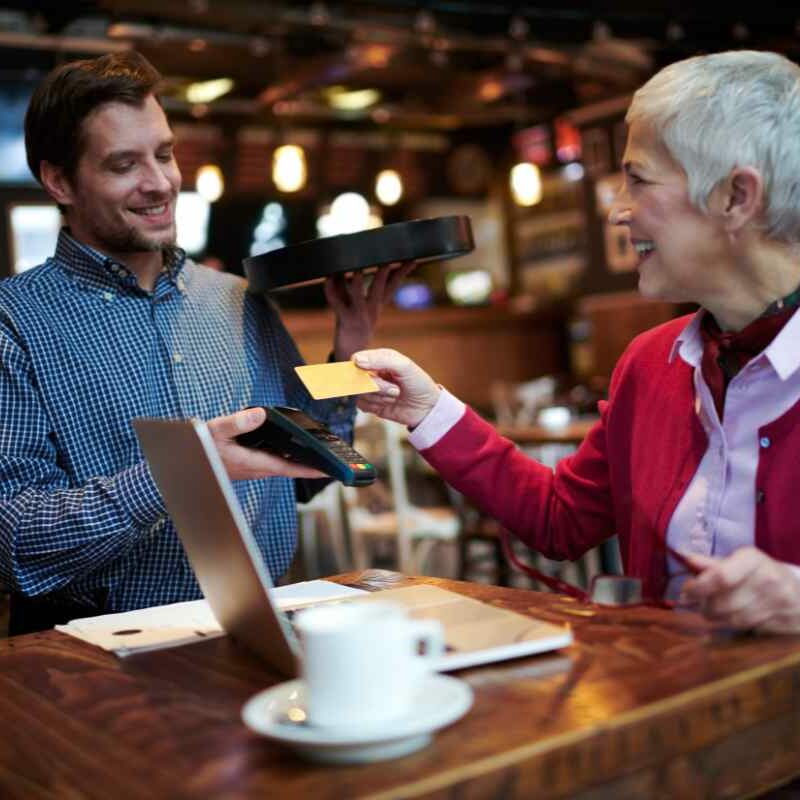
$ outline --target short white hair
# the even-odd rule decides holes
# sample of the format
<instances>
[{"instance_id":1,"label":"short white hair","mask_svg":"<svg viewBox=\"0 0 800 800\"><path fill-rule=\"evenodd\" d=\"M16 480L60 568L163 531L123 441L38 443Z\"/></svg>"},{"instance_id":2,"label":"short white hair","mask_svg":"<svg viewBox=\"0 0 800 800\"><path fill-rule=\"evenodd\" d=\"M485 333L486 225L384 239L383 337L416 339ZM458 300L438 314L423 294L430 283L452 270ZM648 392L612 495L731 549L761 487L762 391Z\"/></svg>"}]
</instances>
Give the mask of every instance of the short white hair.
<instances>
[{"instance_id":1,"label":"short white hair","mask_svg":"<svg viewBox=\"0 0 800 800\"><path fill-rule=\"evenodd\" d=\"M751 166L759 171L764 181L765 205L762 223L768 237L789 243L800 243L800 67L778 53L740 50L694 57L671 64L657 73L634 94L625 122L640 121L653 127L672 157L686 171L690 201L699 209L708 211L707 201L713 189L737 167Z\"/></svg>"}]
</instances>

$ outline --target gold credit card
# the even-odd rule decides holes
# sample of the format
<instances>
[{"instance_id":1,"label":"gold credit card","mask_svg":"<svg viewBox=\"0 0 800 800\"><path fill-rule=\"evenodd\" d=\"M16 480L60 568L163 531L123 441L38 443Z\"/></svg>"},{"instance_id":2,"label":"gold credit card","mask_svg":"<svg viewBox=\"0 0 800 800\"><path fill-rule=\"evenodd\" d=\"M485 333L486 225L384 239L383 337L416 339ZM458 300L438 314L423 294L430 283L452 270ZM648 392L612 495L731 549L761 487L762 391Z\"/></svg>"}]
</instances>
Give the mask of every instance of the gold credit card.
<instances>
[{"instance_id":1,"label":"gold credit card","mask_svg":"<svg viewBox=\"0 0 800 800\"><path fill-rule=\"evenodd\" d=\"M345 361L299 366L294 368L300 379L314 399L323 399L335 397L340 397L377 391L379 387L367 371L357 366L351 361Z\"/></svg>"}]
</instances>

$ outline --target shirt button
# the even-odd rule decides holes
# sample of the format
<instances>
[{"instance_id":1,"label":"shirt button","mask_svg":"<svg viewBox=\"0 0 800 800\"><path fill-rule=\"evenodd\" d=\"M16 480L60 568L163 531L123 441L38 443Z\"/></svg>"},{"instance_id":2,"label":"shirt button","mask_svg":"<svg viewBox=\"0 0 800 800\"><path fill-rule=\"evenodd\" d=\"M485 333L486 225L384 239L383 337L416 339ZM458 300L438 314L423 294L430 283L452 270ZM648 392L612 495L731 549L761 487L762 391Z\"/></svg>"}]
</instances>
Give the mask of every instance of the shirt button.
<instances>
[{"instance_id":1,"label":"shirt button","mask_svg":"<svg viewBox=\"0 0 800 800\"><path fill-rule=\"evenodd\" d=\"M173 362L177 364L182 363L183 359L183 357L181 353L174 353L173 356Z\"/></svg>"},{"instance_id":2,"label":"shirt button","mask_svg":"<svg viewBox=\"0 0 800 800\"><path fill-rule=\"evenodd\" d=\"M771 444L771 440L768 436L764 436L759 439L759 444L761 448L768 448Z\"/></svg>"},{"instance_id":3,"label":"shirt button","mask_svg":"<svg viewBox=\"0 0 800 800\"><path fill-rule=\"evenodd\" d=\"M764 491L759 489L756 494L756 503L760 504L764 502L765 497L765 493Z\"/></svg>"},{"instance_id":4,"label":"shirt button","mask_svg":"<svg viewBox=\"0 0 800 800\"><path fill-rule=\"evenodd\" d=\"M104 300L109 302L113 300L114 296L112 292L106 291L102 294Z\"/></svg>"}]
</instances>

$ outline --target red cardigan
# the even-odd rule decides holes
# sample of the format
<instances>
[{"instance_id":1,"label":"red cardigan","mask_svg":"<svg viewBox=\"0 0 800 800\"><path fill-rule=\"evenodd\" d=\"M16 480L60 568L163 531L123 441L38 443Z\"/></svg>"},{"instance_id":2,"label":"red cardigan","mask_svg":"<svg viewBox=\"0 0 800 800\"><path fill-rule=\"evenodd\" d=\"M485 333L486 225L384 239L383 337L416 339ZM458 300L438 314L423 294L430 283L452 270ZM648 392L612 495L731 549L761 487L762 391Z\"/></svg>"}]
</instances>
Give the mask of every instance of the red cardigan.
<instances>
[{"instance_id":1,"label":"red cardigan","mask_svg":"<svg viewBox=\"0 0 800 800\"><path fill-rule=\"evenodd\" d=\"M635 338L620 359L612 377L608 401L599 403L601 418L575 454L561 461L554 472L527 456L469 408L461 419L437 444L422 451L422 456L452 485L530 546L551 558L573 560L615 533L618 537L626 574L642 578L647 596L662 596L667 582L664 549L653 545L654 536L664 541L670 519L704 455L708 440L695 410L693 369L678 356L668 363L670 349L690 318L682 317L655 328ZM761 428L757 435L770 437L771 446L760 450L756 479L758 489L755 521L755 545L779 560L800 565L800 513L795 505L800 487L800 402L777 419Z\"/></svg>"}]
</instances>

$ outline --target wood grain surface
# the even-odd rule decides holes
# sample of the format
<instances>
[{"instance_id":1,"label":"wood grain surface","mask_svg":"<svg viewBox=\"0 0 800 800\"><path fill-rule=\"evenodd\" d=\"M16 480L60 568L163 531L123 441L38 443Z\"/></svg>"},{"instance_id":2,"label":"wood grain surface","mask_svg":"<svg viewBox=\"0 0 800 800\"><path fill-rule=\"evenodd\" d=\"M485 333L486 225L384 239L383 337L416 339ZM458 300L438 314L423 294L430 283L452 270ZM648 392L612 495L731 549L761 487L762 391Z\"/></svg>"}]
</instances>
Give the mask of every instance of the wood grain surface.
<instances>
[{"instance_id":1,"label":"wood grain surface","mask_svg":"<svg viewBox=\"0 0 800 800\"><path fill-rule=\"evenodd\" d=\"M441 307L411 311L405 311L386 307L382 312L370 347L391 347L410 357L459 398L481 410L490 411L492 407L491 386L496 381L523 382L545 374L562 374L568 371L568 361L564 343L564 322L560 312L542 310L533 314L518 314L505 307ZM324 363L329 356L335 323L334 313L328 309L316 311L284 311L281 317L307 363Z\"/></svg>"},{"instance_id":2,"label":"wood grain surface","mask_svg":"<svg viewBox=\"0 0 800 800\"><path fill-rule=\"evenodd\" d=\"M496 425L497 430L500 434L520 445L572 444L579 445L598 421L600 417L587 417L573 420L562 428L549 428L539 425Z\"/></svg>"},{"instance_id":3,"label":"wood grain surface","mask_svg":"<svg viewBox=\"0 0 800 800\"><path fill-rule=\"evenodd\" d=\"M680 798L752 796L800 772L800 638L739 636L711 628L695 615L644 608L613 610L593 608L560 596L431 578L404 579L398 583L429 582L488 602L575 627L576 645L561 652L456 672L475 689L475 705L464 718L437 734L429 748L407 757L365 766L327 767L311 764L250 732L240 721L240 708L251 695L277 681L259 662L226 638L121 659L55 631L0 641L0 796L6 800L49 798L352 798L475 798L614 797ZM366 573L337 576L340 582L375 588L385 576Z\"/></svg>"}]
</instances>

